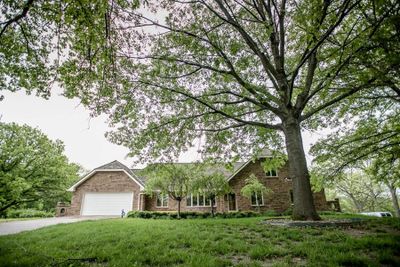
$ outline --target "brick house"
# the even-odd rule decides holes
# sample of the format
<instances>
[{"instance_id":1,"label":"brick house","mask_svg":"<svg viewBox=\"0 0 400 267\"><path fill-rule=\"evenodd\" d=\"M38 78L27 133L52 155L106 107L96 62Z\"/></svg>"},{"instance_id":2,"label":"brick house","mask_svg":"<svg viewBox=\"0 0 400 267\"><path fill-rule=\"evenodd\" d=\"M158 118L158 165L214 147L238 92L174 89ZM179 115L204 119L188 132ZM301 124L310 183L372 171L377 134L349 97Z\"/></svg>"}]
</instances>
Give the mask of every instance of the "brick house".
<instances>
[{"instance_id":1,"label":"brick house","mask_svg":"<svg viewBox=\"0 0 400 267\"><path fill-rule=\"evenodd\" d=\"M114 161L94 169L68 189L73 193L70 207L62 206L62 214L71 216L78 215L120 215L122 208L127 212L133 210L164 211L177 211L177 202L160 195L149 196L143 193L146 182L145 177L139 176L142 170L129 168L118 161ZM290 208L293 200L292 189L292 182L289 177L287 164L278 170L272 170L265 173L262 165L263 157L259 159L235 164L232 172L224 168L223 172L232 190L230 194L217 198L215 210L219 212L256 210L256 197L259 201L261 211L273 210L278 212L282 212ZM254 196L250 199L241 195L241 190L250 174L254 174L264 185L272 190L272 194L265 196ZM210 211L210 200L200 195L190 195L181 204L181 211ZM324 191L314 193L314 199L317 210L330 210L330 206L326 200Z\"/></svg>"}]
</instances>

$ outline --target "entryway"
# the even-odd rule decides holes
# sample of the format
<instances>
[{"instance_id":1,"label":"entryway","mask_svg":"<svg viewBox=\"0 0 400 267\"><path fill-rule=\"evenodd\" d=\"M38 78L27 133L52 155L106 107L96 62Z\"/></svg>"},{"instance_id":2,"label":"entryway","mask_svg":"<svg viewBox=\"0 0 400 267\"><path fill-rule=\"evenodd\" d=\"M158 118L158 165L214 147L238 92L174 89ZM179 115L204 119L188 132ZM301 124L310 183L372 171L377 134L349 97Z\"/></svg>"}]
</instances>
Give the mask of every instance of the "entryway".
<instances>
[{"instance_id":1,"label":"entryway","mask_svg":"<svg viewBox=\"0 0 400 267\"><path fill-rule=\"evenodd\" d=\"M228 210L231 211L235 211L237 210L236 205L236 197L235 193L230 193L227 195L228 199Z\"/></svg>"}]
</instances>

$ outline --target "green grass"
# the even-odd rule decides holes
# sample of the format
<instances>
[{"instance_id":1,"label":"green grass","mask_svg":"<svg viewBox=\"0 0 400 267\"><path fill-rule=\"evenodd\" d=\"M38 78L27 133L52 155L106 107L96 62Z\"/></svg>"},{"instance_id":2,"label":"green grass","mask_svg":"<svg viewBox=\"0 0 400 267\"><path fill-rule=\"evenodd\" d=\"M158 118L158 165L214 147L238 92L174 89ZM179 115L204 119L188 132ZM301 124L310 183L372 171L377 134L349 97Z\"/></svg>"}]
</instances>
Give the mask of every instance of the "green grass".
<instances>
[{"instance_id":1,"label":"green grass","mask_svg":"<svg viewBox=\"0 0 400 267\"><path fill-rule=\"evenodd\" d=\"M371 219L365 224L352 229L283 228L265 225L259 223L263 218L222 219L153 220L139 219L110 219L53 226L21 234L0 237L0 266L203 266L356 266L400 266L400 221L396 219Z\"/></svg>"}]
</instances>

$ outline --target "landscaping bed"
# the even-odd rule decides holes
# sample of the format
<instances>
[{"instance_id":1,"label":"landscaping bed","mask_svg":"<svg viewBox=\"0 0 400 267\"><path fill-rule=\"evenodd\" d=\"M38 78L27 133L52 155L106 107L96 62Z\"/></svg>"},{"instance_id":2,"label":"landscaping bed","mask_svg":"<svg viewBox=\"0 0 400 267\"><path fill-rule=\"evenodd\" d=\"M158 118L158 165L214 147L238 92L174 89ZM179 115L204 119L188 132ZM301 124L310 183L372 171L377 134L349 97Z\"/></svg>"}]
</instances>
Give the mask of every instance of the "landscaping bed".
<instances>
[{"instance_id":1,"label":"landscaping bed","mask_svg":"<svg viewBox=\"0 0 400 267\"><path fill-rule=\"evenodd\" d=\"M368 220L364 219L358 218L350 218L348 219L330 219L318 221L295 221L287 219L273 219L265 220L261 223L263 224L275 226L292 227L352 227L360 225Z\"/></svg>"},{"instance_id":2,"label":"landscaping bed","mask_svg":"<svg viewBox=\"0 0 400 267\"><path fill-rule=\"evenodd\" d=\"M241 211L234 212L216 213L213 215L209 212L189 212L185 211L180 213L180 219L185 219L208 218L246 218L253 217L272 216L279 214L272 212L258 213L250 211L245 211L241 212ZM132 211L128 213L127 217L130 218L156 219L178 219L178 215L177 212L170 212L148 211Z\"/></svg>"}]
</instances>

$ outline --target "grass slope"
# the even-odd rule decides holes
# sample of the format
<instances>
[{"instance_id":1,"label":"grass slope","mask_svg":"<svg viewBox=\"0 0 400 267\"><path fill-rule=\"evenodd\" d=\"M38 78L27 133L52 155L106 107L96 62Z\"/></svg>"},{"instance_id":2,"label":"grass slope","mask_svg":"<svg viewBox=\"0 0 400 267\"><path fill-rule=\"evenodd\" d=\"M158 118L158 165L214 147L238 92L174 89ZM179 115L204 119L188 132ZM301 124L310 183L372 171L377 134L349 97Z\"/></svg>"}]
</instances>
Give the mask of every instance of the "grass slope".
<instances>
[{"instance_id":1,"label":"grass slope","mask_svg":"<svg viewBox=\"0 0 400 267\"><path fill-rule=\"evenodd\" d=\"M261 218L235 219L152 220L136 219L111 219L96 221L88 221L50 227L20 234L0 237L0 266L203 266L381 266L400 266L400 221L395 219L371 219L367 224L356 229L314 229L308 228L300 229L275 227L259 224Z\"/></svg>"}]
</instances>

